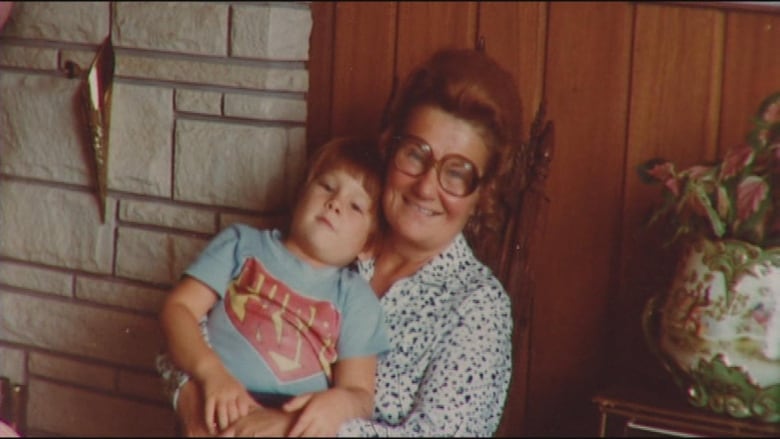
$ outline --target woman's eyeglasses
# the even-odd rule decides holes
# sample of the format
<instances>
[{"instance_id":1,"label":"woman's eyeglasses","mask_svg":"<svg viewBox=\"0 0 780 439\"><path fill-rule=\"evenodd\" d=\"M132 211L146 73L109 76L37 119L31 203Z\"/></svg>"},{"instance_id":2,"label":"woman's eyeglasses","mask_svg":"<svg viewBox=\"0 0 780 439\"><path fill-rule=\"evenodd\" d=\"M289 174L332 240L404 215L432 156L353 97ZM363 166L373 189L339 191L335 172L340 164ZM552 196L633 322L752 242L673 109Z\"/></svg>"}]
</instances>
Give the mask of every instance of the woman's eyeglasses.
<instances>
[{"instance_id":1,"label":"woman's eyeglasses","mask_svg":"<svg viewBox=\"0 0 780 439\"><path fill-rule=\"evenodd\" d=\"M394 143L392 161L395 168L404 173L411 176L419 176L425 174L431 167L435 166L439 183L443 190L452 196L463 197L468 196L476 190L480 182L477 168L469 159L457 154L447 154L438 160L434 159L432 148L421 139L411 135L403 135L392 138Z\"/></svg>"}]
</instances>

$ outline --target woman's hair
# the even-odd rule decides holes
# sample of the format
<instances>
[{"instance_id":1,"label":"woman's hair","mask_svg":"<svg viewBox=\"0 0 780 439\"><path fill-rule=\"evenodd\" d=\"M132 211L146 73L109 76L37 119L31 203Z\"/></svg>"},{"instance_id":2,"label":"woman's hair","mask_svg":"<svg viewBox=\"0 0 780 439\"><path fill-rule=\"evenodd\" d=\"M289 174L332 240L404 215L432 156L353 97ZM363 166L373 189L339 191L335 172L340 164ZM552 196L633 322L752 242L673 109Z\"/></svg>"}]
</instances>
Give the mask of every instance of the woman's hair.
<instances>
[{"instance_id":1,"label":"woman's hair","mask_svg":"<svg viewBox=\"0 0 780 439\"><path fill-rule=\"evenodd\" d=\"M481 194L474 215L466 228L473 227L476 221L490 228L498 228L502 222L504 213L499 203L500 194L499 183L511 168L512 159L511 153L521 142L521 103L516 84L511 74L483 52L469 49L445 49L437 52L411 72L391 100L384 116L381 131L381 147L384 154L392 136L403 133L413 111L420 106L429 105L439 108L451 115L470 124L478 133L489 150L489 161L484 173Z\"/></svg>"}]
</instances>

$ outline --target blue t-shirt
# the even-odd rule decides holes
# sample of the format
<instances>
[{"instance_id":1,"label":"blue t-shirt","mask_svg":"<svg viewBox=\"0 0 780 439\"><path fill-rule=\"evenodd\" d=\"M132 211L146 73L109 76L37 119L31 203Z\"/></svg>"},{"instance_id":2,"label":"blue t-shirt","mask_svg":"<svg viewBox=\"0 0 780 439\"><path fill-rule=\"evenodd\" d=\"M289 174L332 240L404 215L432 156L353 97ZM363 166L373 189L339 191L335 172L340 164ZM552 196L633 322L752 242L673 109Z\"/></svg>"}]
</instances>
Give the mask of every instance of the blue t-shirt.
<instances>
[{"instance_id":1,"label":"blue t-shirt","mask_svg":"<svg viewBox=\"0 0 780 439\"><path fill-rule=\"evenodd\" d=\"M326 389L332 377L330 365L339 359L383 353L390 348L384 325L384 318L380 304L369 283L355 271L337 267L315 268L289 252L281 241L281 233L277 230L259 230L238 223L226 228L213 239L185 273L209 286L220 298L208 315L208 331L210 343L230 372L252 392L273 393L292 395Z\"/></svg>"}]
</instances>

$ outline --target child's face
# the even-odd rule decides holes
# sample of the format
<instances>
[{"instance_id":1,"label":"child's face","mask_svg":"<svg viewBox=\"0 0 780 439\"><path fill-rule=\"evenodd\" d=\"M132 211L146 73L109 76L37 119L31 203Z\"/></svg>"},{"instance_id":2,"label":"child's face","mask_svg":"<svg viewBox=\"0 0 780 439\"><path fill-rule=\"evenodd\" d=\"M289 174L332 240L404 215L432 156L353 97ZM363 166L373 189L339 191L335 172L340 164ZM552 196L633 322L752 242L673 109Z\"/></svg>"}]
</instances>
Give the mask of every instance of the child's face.
<instances>
[{"instance_id":1,"label":"child's face","mask_svg":"<svg viewBox=\"0 0 780 439\"><path fill-rule=\"evenodd\" d=\"M294 210L289 235L284 243L291 251L316 266L328 265L341 266L351 263L364 248L370 233L375 225L375 209L374 202L364 188L360 180L341 168L325 172L311 181L305 189Z\"/></svg>"}]
</instances>

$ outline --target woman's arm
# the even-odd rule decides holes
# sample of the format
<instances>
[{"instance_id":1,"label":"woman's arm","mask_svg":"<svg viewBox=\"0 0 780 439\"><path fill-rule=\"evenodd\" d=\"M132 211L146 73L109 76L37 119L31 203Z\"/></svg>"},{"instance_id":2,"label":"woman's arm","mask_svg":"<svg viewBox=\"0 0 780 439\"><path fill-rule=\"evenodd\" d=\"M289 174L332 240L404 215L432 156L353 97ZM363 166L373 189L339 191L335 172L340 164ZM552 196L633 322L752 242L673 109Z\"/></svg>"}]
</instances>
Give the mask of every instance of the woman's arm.
<instances>
[{"instance_id":1,"label":"woman's arm","mask_svg":"<svg viewBox=\"0 0 780 439\"><path fill-rule=\"evenodd\" d=\"M203 414L204 410L203 399L200 388L195 381L188 381L183 384L179 390L179 402L176 408L181 434L185 437L203 437L213 435L206 424Z\"/></svg>"},{"instance_id":2,"label":"woman's arm","mask_svg":"<svg viewBox=\"0 0 780 439\"><path fill-rule=\"evenodd\" d=\"M281 437L286 436L298 413L289 413L276 409L265 408L258 405L251 409L248 414L242 417L219 433L220 437ZM203 410L202 398L200 385L196 382L191 380L181 385L176 412L180 425L182 435L186 437L203 437L212 436L204 422L202 414Z\"/></svg>"},{"instance_id":3,"label":"woman's arm","mask_svg":"<svg viewBox=\"0 0 780 439\"><path fill-rule=\"evenodd\" d=\"M347 420L359 417L367 418L372 414L376 363L376 356L366 356L345 359L337 362L334 368L334 386L324 391L300 395L285 404L283 413L274 409L258 408L251 411L224 431L220 436L252 436L333 437L337 434L341 425ZM184 400L179 405L184 408Z\"/></svg>"},{"instance_id":4,"label":"woman's arm","mask_svg":"<svg viewBox=\"0 0 780 439\"><path fill-rule=\"evenodd\" d=\"M304 436L335 436L338 432L341 425L348 420L358 418L369 418L372 414L374 402L374 388L376 365L376 355L349 358L338 361L334 366L334 384L332 388L321 392L311 393L297 397L285 404L284 410L291 411L303 410L298 420L289 435L293 437Z\"/></svg>"},{"instance_id":5,"label":"woman's arm","mask_svg":"<svg viewBox=\"0 0 780 439\"><path fill-rule=\"evenodd\" d=\"M344 424L339 432L341 436L490 436L494 434L500 421L511 375L511 336L512 328L511 309L508 298L503 292L498 296L481 291L469 292L470 298L458 309L459 321L445 339L440 340L414 396L415 402L411 411L397 423L391 424L383 421L353 420ZM377 385L382 386L382 377L378 377Z\"/></svg>"}]
</instances>

